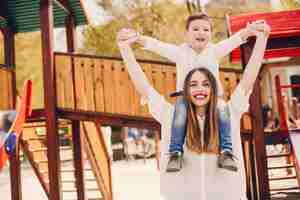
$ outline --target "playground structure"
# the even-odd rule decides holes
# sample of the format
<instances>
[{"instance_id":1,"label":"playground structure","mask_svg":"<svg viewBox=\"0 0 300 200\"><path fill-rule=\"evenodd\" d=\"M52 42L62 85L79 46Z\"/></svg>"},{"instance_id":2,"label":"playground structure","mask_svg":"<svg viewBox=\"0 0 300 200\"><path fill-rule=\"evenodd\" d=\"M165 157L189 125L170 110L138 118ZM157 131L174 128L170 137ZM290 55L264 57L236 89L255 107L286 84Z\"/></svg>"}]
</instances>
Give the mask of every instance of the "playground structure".
<instances>
[{"instance_id":1,"label":"playground structure","mask_svg":"<svg viewBox=\"0 0 300 200\"><path fill-rule=\"evenodd\" d=\"M252 188L257 188L257 191L253 190L251 194L252 199L270 199L272 194L280 192L299 191L299 179L297 165L297 160L291 159L295 162L293 165L277 166L275 167L268 165L271 159L282 157L295 157L295 151L277 155L266 155L266 148L265 150L266 141L273 141L274 144L283 143L290 135L286 127L280 126L280 130L269 133L264 133L261 115L261 111L262 105L268 101L268 97L272 97L273 109L276 110L277 106L280 117L284 115L280 98L273 98L281 95L280 91L273 92L274 89L270 89L270 85L274 84L274 76L278 75L286 79L285 73L277 69L282 68L286 68L287 64L296 66L300 63L294 60L292 63L284 62L274 64L270 63L264 64L250 100L250 111L252 114L252 122L253 140L256 153L254 158L255 160L252 170L252 179L255 175L256 178L249 182ZM230 34L232 34L251 21L263 19L270 25L272 30L269 38L265 55L265 59L269 59L291 57L298 57L300 53L299 46L300 25L298 21L300 14L299 10L293 11L286 11L270 13L262 13L241 15L228 17L228 25ZM247 45L243 45L240 52L236 49L231 55L231 59L233 62L241 58L243 67L249 58L251 50L251 42L253 46L253 41L249 41ZM269 175L271 170L284 169L289 169L294 167L296 174L295 176L290 176L271 178ZM275 181L281 181L294 178L298 184L296 186L283 188L271 188ZM266 93L269 89L269 95ZM267 85L265 80L269 83ZM280 123L282 126L282 119Z\"/></svg>"},{"instance_id":2,"label":"playground structure","mask_svg":"<svg viewBox=\"0 0 300 200\"><path fill-rule=\"evenodd\" d=\"M31 114L32 109L31 105L32 99L32 84L31 80L27 80L25 83L22 96L19 99L17 103L16 108L17 113L14 121L11 126L9 131L5 134L5 138L4 141L6 141L2 146L1 144L0 153L0 170L1 172L3 168L6 164L8 160L10 155L14 152L14 148L16 143L17 138L19 138L23 130L23 126L27 119Z\"/></svg>"},{"instance_id":3,"label":"playground structure","mask_svg":"<svg viewBox=\"0 0 300 200\"><path fill-rule=\"evenodd\" d=\"M145 106L140 106L140 99L132 84L121 60L117 58L102 57L74 54L76 47L74 38L76 25L89 23L81 0L41 0L37 1L23 0L7 0L0 3L0 26L5 40L5 68L0 68L0 78L1 84L9 94L0 103L1 109L13 108L15 101L15 78L14 33L41 30L43 58L43 77L44 109L34 110L24 129L19 145L27 156L48 198L52 200L68 199L72 198L81 200L92 199L113 200L110 164L109 158L100 128L101 125L113 125L153 129L159 131L161 126L151 118ZM243 117L241 134L243 143L247 180L247 189L249 200L261 200L270 199L267 159L265 148L265 137L261 117L261 100L260 85L258 80L253 92L250 111ZM299 27L296 17L300 18L300 11L272 13L228 17L228 26L231 34L246 24L249 20L265 19L272 27L267 53L274 49L282 49L291 44L285 41L299 41ZM174 64L139 60L151 84L170 101L168 94L175 90L176 75ZM14 176L11 180L12 200L22 200L22 195L20 175L19 147L12 158L17 162L11 163L11 172ZM242 70L223 69L220 74L227 98L232 92L242 76ZM62 53L53 51L53 28L66 26L68 52ZM72 147L63 147L59 142L59 127L69 127L72 132ZM253 42L251 41L241 47L242 63L244 67L250 55ZM280 23L284 25L280 35L273 22L278 23L273 16L286 16ZM284 56L300 56L294 53L298 43L293 50L286 52ZM37 133L37 128L43 128L46 133L40 137ZM72 156L66 159L63 155L65 151L70 151ZM280 137L287 131L282 129L276 136ZM297 26L298 30L290 31L291 26ZM281 56L278 50L274 50L277 58ZM292 16L295 24L289 21ZM67 184L73 185L66 189ZM95 186L89 183L96 182ZM270 53L270 58L275 56Z\"/></svg>"}]
</instances>

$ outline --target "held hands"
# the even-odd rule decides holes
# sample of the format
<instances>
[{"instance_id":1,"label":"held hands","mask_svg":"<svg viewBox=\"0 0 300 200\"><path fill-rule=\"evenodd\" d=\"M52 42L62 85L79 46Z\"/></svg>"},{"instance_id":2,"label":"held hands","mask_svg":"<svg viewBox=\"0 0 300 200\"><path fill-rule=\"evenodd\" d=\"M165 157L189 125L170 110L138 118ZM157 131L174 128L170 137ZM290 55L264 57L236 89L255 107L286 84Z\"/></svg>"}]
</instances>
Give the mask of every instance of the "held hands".
<instances>
[{"instance_id":1,"label":"held hands","mask_svg":"<svg viewBox=\"0 0 300 200\"><path fill-rule=\"evenodd\" d=\"M248 23L246 29L250 32L252 32L252 34L258 37L261 36L268 37L270 33L271 29L269 25L267 24L265 20L258 20L251 23Z\"/></svg>"},{"instance_id":2,"label":"held hands","mask_svg":"<svg viewBox=\"0 0 300 200\"><path fill-rule=\"evenodd\" d=\"M119 47L120 47L124 46L129 45L129 46L134 43L138 41L140 36L138 32L133 29L124 28L120 30L117 34L117 40Z\"/></svg>"}]
</instances>

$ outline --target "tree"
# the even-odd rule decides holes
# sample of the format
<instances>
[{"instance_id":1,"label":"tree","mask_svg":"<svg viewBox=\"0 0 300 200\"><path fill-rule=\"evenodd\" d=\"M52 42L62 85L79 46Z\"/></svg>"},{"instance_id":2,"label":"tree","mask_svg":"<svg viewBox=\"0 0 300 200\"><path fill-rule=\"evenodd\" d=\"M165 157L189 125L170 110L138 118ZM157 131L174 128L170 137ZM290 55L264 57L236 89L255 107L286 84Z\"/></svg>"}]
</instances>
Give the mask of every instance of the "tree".
<instances>
[{"instance_id":1,"label":"tree","mask_svg":"<svg viewBox=\"0 0 300 200\"><path fill-rule=\"evenodd\" d=\"M114 19L109 23L103 26L88 26L84 33L85 38L84 47L81 51L85 53L93 53L98 55L119 56L119 51L116 42L116 35L117 31L124 27L129 27L133 28L137 30L143 34L157 38L162 38L159 36L165 35L164 40L171 42L177 42L170 35L169 33L165 34L165 32L169 32L169 26L167 29L167 21L171 16L171 20L179 21L174 12L181 10L180 13L185 12L184 8L179 6L173 10L167 9L167 3L156 3L149 5L147 5L140 3L133 9L128 9L127 13L121 15L114 16ZM146 53L142 51L138 51L138 57L149 58L156 57L152 54ZM182 23L183 21L181 18L180 20ZM169 14L171 10L172 14Z\"/></svg>"},{"instance_id":2,"label":"tree","mask_svg":"<svg viewBox=\"0 0 300 200\"><path fill-rule=\"evenodd\" d=\"M149 5L143 4L139 0L133 2L140 2L136 4L135 9L131 10L127 8L125 14L117 16L109 23L103 26L89 26L85 32L85 43L82 51L86 53L92 53L98 55L119 56L119 51L116 42L116 32L123 27L129 26L134 28L145 34L159 39L163 41L174 43L180 43L184 41L185 21L188 15L192 12L198 11L196 5L192 6L196 10L189 10L186 3L180 5L172 3L172 1L154 1L156 2ZM213 41L217 42L227 38L227 29L225 19L226 14L234 15L251 11L267 11L271 9L269 4L249 4L242 1L238 3L234 0L211 0L210 3L205 6L205 10L213 20ZM142 58L158 60L165 60L165 59L150 53L137 49L136 54L138 58ZM221 61L222 66L232 66L226 58ZM189 0L192 2L197 3L195 0ZM128 13L130 10L130 16Z\"/></svg>"},{"instance_id":3,"label":"tree","mask_svg":"<svg viewBox=\"0 0 300 200\"><path fill-rule=\"evenodd\" d=\"M300 1L298 0L281 0L282 3L285 9L288 10L293 9L300 8Z\"/></svg>"}]
</instances>

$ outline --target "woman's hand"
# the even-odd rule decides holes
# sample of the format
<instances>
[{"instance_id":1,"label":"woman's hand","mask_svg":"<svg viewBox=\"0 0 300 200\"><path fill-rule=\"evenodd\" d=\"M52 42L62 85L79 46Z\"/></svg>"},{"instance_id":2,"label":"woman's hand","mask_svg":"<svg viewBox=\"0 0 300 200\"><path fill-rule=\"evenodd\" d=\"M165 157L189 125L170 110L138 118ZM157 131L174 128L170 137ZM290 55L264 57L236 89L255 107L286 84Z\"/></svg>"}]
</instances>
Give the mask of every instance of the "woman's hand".
<instances>
[{"instance_id":1,"label":"woman's hand","mask_svg":"<svg viewBox=\"0 0 300 200\"><path fill-rule=\"evenodd\" d=\"M126 46L130 46L131 44L136 42L139 38L139 33L132 29L128 29L124 28L120 30L117 34L117 40L119 47Z\"/></svg>"},{"instance_id":2,"label":"woman's hand","mask_svg":"<svg viewBox=\"0 0 300 200\"><path fill-rule=\"evenodd\" d=\"M247 29L248 29L254 33L257 37L262 37L260 36L268 37L270 33L271 29L269 25L267 24L265 20L260 20L256 21L250 24L247 24Z\"/></svg>"},{"instance_id":3,"label":"woman's hand","mask_svg":"<svg viewBox=\"0 0 300 200\"><path fill-rule=\"evenodd\" d=\"M263 33L266 37L268 36L270 32L270 28L268 24L263 20L259 20L249 23L248 21L246 28L242 29L240 32L240 36L243 41L246 42L249 37L254 36L258 36L262 34Z\"/></svg>"}]
</instances>

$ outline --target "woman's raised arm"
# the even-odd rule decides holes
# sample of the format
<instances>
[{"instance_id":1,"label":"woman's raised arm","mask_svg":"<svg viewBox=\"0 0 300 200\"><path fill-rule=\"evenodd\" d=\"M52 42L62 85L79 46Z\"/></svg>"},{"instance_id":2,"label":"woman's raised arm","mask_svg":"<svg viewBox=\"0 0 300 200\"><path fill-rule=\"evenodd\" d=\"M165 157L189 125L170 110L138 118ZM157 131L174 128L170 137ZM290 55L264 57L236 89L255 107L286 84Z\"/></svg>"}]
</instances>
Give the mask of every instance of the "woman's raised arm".
<instances>
[{"instance_id":1,"label":"woman's raised arm","mask_svg":"<svg viewBox=\"0 0 300 200\"><path fill-rule=\"evenodd\" d=\"M152 87L147 80L147 78L142 70L141 66L137 63L136 59L130 46L131 43L135 42L133 38L124 40L121 38L126 38L126 33L121 30L118 34L118 43L122 57L124 61L132 81L133 81L134 85L136 89L142 97L148 99L149 95L149 92Z\"/></svg>"},{"instance_id":2,"label":"woman's raised arm","mask_svg":"<svg viewBox=\"0 0 300 200\"><path fill-rule=\"evenodd\" d=\"M270 27L264 22L258 25L258 30L261 29L259 30L261 31L256 31L256 40L252 54L247 65L246 66L243 76L241 80L240 85L243 89L246 95L247 94L251 91L261 67L267 43L268 37L270 31Z\"/></svg>"}]
</instances>

